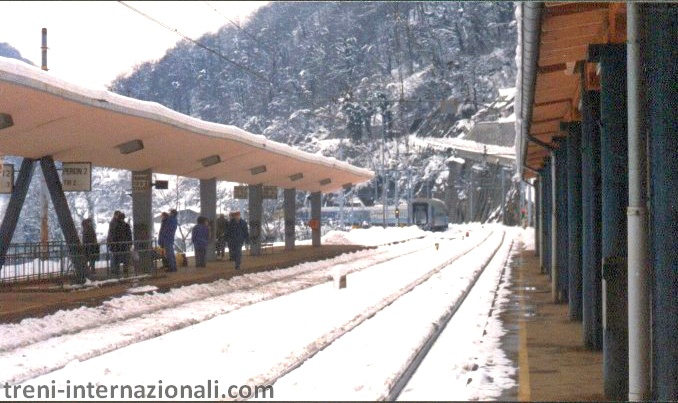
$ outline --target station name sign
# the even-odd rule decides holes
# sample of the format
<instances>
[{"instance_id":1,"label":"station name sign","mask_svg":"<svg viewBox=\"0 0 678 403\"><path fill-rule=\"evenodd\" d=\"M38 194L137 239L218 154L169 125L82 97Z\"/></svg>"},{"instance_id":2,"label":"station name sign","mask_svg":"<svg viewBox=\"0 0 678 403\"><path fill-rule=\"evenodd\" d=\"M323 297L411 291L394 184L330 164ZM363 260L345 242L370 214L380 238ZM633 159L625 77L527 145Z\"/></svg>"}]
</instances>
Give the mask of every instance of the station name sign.
<instances>
[{"instance_id":1,"label":"station name sign","mask_svg":"<svg viewBox=\"0 0 678 403\"><path fill-rule=\"evenodd\" d=\"M135 172L132 176L132 193L142 193L148 191L151 187L152 178L150 173L139 173Z\"/></svg>"},{"instance_id":2,"label":"station name sign","mask_svg":"<svg viewBox=\"0 0 678 403\"><path fill-rule=\"evenodd\" d=\"M0 164L0 194L11 194L13 190L14 180L14 164Z\"/></svg>"},{"instance_id":3,"label":"station name sign","mask_svg":"<svg viewBox=\"0 0 678 403\"><path fill-rule=\"evenodd\" d=\"M277 199L278 195L278 190L276 186L263 186L262 193L262 198L265 199Z\"/></svg>"},{"instance_id":4,"label":"station name sign","mask_svg":"<svg viewBox=\"0 0 678 403\"><path fill-rule=\"evenodd\" d=\"M234 199L247 199L248 197L248 186L234 186L233 196L234 194Z\"/></svg>"},{"instance_id":5,"label":"station name sign","mask_svg":"<svg viewBox=\"0 0 678 403\"><path fill-rule=\"evenodd\" d=\"M278 190L276 186L262 186L262 199L278 199ZM248 186L234 186L233 195L234 199L248 199Z\"/></svg>"},{"instance_id":6,"label":"station name sign","mask_svg":"<svg viewBox=\"0 0 678 403\"><path fill-rule=\"evenodd\" d=\"M91 179L92 175L91 162L63 162L62 167L62 187L64 191L91 191Z\"/></svg>"}]
</instances>

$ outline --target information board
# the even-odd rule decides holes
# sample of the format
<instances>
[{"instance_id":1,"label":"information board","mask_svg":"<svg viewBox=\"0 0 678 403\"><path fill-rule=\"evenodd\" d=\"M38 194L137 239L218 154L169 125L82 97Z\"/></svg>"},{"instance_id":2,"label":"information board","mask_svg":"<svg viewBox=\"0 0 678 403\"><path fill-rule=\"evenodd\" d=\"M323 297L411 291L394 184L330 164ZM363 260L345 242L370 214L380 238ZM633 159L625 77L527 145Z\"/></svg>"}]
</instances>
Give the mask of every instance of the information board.
<instances>
[{"instance_id":1,"label":"information board","mask_svg":"<svg viewBox=\"0 0 678 403\"><path fill-rule=\"evenodd\" d=\"M263 186L262 194L262 198L265 199L277 199L278 197L278 190L276 186Z\"/></svg>"},{"instance_id":2,"label":"information board","mask_svg":"<svg viewBox=\"0 0 678 403\"><path fill-rule=\"evenodd\" d=\"M151 173L133 173L132 178L132 193L141 193L147 191L151 188Z\"/></svg>"},{"instance_id":3,"label":"information board","mask_svg":"<svg viewBox=\"0 0 678 403\"><path fill-rule=\"evenodd\" d=\"M64 162L62 165L62 187L64 191L91 191L91 162Z\"/></svg>"},{"instance_id":4,"label":"information board","mask_svg":"<svg viewBox=\"0 0 678 403\"><path fill-rule=\"evenodd\" d=\"M248 199L248 186L234 186L234 192L233 190L234 199Z\"/></svg>"},{"instance_id":5,"label":"information board","mask_svg":"<svg viewBox=\"0 0 678 403\"><path fill-rule=\"evenodd\" d=\"M0 167L0 194L8 194L12 193L13 189L14 181L14 168L13 164L2 164Z\"/></svg>"}]
</instances>

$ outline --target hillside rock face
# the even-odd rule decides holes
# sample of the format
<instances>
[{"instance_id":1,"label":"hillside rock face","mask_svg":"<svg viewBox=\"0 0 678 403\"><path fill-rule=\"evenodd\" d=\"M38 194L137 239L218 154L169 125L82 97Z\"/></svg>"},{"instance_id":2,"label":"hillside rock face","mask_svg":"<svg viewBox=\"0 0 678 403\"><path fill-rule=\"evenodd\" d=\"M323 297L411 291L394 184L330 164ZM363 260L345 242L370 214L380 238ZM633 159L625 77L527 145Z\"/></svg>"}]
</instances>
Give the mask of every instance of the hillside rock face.
<instances>
[{"instance_id":1,"label":"hillside rock face","mask_svg":"<svg viewBox=\"0 0 678 403\"><path fill-rule=\"evenodd\" d=\"M431 196L447 200L451 219L490 219L500 198L496 193L482 195L499 187L492 154L512 145L515 137L511 129L512 100L506 92L515 82L516 27L513 2L423 2L272 2L258 10L246 23L237 26L225 20L222 29L191 41L181 40L160 59L141 64L111 82L109 89L124 96L157 102L177 111L207 121L231 125L310 152L334 157L376 171L375 179L344 194L347 200L357 196L367 205L383 202L393 205L410 197ZM93 216L106 223L112 210L131 208L123 190L129 187L129 173L96 167L92 193L67 195L77 218ZM164 196L154 200L154 212L178 205L189 209L199 205L197 181L176 178ZM26 205L22 214L28 216L21 240L32 240L37 232L37 207ZM220 210L239 206L228 190L220 191ZM0 43L0 55L26 60L8 44ZM496 181L473 193L485 174L494 177ZM465 154L461 143L474 144L476 158ZM482 144L488 144L488 158L477 157ZM337 202L338 195L327 194L323 201L328 205ZM104 183L106 188L121 190L110 194L97 188ZM39 184L30 186L39 198ZM457 141L452 146L435 141ZM298 202L303 205L305 195L299 194ZM513 186L507 173L506 188ZM473 194L475 208L468 207Z\"/></svg>"}]
</instances>

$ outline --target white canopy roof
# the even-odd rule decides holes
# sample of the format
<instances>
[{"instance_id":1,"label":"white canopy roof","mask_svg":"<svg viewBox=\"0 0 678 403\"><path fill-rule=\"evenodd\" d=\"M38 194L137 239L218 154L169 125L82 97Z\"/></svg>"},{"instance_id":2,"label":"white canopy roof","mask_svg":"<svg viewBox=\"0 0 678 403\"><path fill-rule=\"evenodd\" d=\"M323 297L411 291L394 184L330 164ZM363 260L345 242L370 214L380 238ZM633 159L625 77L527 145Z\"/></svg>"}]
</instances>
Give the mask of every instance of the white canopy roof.
<instances>
[{"instance_id":1,"label":"white canopy roof","mask_svg":"<svg viewBox=\"0 0 678 403\"><path fill-rule=\"evenodd\" d=\"M207 122L173 111L157 103L137 100L106 91L90 89L72 84L51 76L38 68L16 60L0 57L0 114L10 115L14 125L0 130L0 153L35 159L50 155L55 160L66 162L90 162L95 166L141 171L150 168L153 172L202 179L212 179L251 184L262 184L314 192L328 192L336 190L347 184L356 184L370 180L374 174L371 170L356 167L333 158L307 153L231 126ZM140 139L144 149L126 154L122 154L120 145ZM211 158L216 164L206 167L202 160ZM251 169L265 166L265 172L255 174ZM300 173L303 177L294 181L289 177L299 178Z\"/></svg>"}]
</instances>

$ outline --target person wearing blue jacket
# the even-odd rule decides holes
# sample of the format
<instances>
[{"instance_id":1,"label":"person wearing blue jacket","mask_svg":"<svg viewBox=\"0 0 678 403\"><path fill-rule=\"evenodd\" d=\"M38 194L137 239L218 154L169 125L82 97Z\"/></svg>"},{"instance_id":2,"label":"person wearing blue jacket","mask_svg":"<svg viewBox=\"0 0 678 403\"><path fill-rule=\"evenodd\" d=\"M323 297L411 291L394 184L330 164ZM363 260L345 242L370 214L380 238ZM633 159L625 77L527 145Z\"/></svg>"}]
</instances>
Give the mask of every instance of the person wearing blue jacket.
<instances>
[{"instance_id":1,"label":"person wearing blue jacket","mask_svg":"<svg viewBox=\"0 0 678 403\"><path fill-rule=\"evenodd\" d=\"M229 244L229 252L231 252L231 245L232 247L232 253L235 259L235 269L239 271L242 258L242 247L245 242L249 242L249 235L247 222L240 217L240 212L236 210L231 218L227 230L226 238Z\"/></svg>"},{"instance_id":2,"label":"person wearing blue jacket","mask_svg":"<svg viewBox=\"0 0 678 403\"><path fill-rule=\"evenodd\" d=\"M200 268L202 267L206 267L206 254L209 237L208 218L201 216L197 220L197 224L193 228L191 232L192 242L194 246L195 254L196 267Z\"/></svg>"},{"instance_id":3,"label":"person wearing blue jacket","mask_svg":"<svg viewBox=\"0 0 678 403\"><path fill-rule=\"evenodd\" d=\"M176 260L174 252L174 244L175 236L178 224L176 209L171 209L163 227L162 227L158 237L159 244L164 250L168 265L168 272L177 272Z\"/></svg>"}]
</instances>

